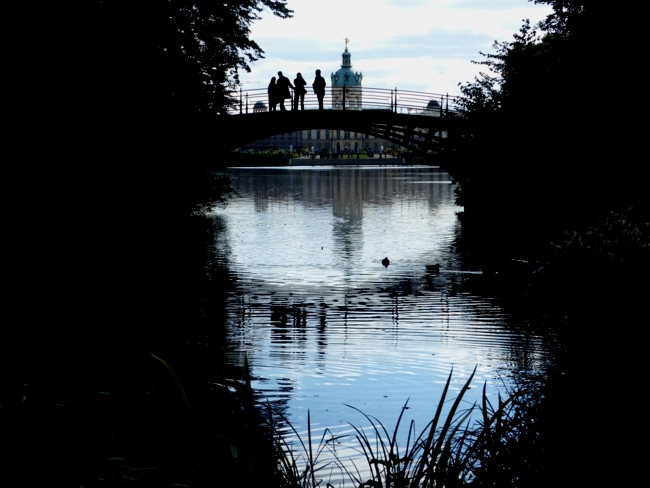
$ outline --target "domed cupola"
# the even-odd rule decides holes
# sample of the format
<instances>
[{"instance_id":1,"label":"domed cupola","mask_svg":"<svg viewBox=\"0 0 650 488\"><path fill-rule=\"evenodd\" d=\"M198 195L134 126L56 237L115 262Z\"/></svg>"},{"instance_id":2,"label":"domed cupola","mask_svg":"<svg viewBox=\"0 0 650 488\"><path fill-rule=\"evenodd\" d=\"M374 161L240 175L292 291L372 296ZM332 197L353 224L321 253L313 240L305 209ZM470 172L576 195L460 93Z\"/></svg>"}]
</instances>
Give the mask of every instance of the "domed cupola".
<instances>
[{"instance_id":1,"label":"domed cupola","mask_svg":"<svg viewBox=\"0 0 650 488\"><path fill-rule=\"evenodd\" d=\"M442 104L438 100L432 99L428 103L422 114L423 115L438 117L442 116Z\"/></svg>"},{"instance_id":2,"label":"domed cupola","mask_svg":"<svg viewBox=\"0 0 650 488\"><path fill-rule=\"evenodd\" d=\"M352 70L351 55L346 44L345 50L342 54L342 59L341 68L336 73L332 73L331 78L331 87L341 87L344 85L348 87L361 87L363 75L359 72L355 72Z\"/></svg>"},{"instance_id":3,"label":"domed cupola","mask_svg":"<svg viewBox=\"0 0 650 488\"><path fill-rule=\"evenodd\" d=\"M346 46L342 56L341 68L331 75L332 109L343 109L362 110L362 73L356 72L352 70L351 55L347 47L348 39L346 39Z\"/></svg>"},{"instance_id":4,"label":"domed cupola","mask_svg":"<svg viewBox=\"0 0 650 488\"><path fill-rule=\"evenodd\" d=\"M341 66L344 67L350 67L352 66L351 61L351 55L346 45L345 50L342 55L342 62Z\"/></svg>"}]
</instances>

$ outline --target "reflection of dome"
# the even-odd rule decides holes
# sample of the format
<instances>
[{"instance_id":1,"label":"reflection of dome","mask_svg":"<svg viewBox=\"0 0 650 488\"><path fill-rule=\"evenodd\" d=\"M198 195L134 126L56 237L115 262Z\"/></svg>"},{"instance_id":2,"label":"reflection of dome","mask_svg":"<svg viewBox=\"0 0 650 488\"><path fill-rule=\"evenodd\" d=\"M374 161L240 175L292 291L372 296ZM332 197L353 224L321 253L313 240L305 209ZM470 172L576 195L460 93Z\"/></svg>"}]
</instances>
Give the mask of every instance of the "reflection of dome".
<instances>
[{"instance_id":1,"label":"reflection of dome","mask_svg":"<svg viewBox=\"0 0 650 488\"><path fill-rule=\"evenodd\" d=\"M254 105L253 108L253 112L265 112L267 111L267 107L265 103L261 101L257 101Z\"/></svg>"},{"instance_id":2,"label":"reflection of dome","mask_svg":"<svg viewBox=\"0 0 650 488\"><path fill-rule=\"evenodd\" d=\"M345 85L348 87L361 86L362 78L362 73L355 72L351 69L352 65L351 60L351 54L346 47L342 55L342 61L341 68L336 73L332 73L331 77L332 87L341 87Z\"/></svg>"},{"instance_id":3,"label":"reflection of dome","mask_svg":"<svg viewBox=\"0 0 650 488\"><path fill-rule=\"evenodd\" d=\"M440 105L438 101L436 100L432 100L428 102L427 107L429 109L439 109L440 107Z\"/></svg>"}]
</instances>

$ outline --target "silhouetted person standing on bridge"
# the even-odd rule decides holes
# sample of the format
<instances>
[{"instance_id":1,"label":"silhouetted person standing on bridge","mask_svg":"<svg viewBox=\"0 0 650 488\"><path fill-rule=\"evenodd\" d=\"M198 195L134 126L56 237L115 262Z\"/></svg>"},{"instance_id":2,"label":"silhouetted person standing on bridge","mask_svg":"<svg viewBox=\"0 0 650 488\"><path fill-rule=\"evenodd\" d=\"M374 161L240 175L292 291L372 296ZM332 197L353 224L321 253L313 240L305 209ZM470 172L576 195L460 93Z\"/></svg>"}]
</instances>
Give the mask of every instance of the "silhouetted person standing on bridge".
<instances>
[{"instance_id":1,"label":"silhouetted person standing on bridge","mask_svg":"<svg viewBox=\"0 0 650 488\"><path fill-rule=\"evenodd\" d=\"M286 111L284 104L284 99L291 99L291 94L288 87L294 88L289 79L283 76L282 72L279 70L277 83L278 97L281 111Z\"/></svg>"},{"instance_id":2,"label":"silhouetted person standing on bridge","mask_svg":"<svg viewBox=\"0 0 650 488\"><path fill-rule=\"evenodd\" d=\"M314 92L318 99L319 106L319 110L323 110L323 101L325 94L325 90L326 84L325 80L321 75L321 70L316 70L315 72L316 76L314 81L312 85Z\"/></svg>"},{"instance_id":3,"label":"silhouetted person standing on bridge","mask_svg":"<svg viewBox=\"0 0 650 488\"><path fill-rule=\"evenodd\" d=\"M294 80L295 89L294 92L294 110L298 110L299 101L300 99L301 110L305 111L304 110L304 99L306 92L306 82L302 76L301 73L297 73L297 76Z\"/></svg>"},{"instance_id":4,"label":"silhouetted person standing on bridge","mask_svg":"<svg viewBox=\"0 0 650 488\"><path fill-rule=\"evenodd\" d=\"M276 83L276 78L272 77L271 81L268 86L268 94L269 112L276 111L276 106L278 102L278 87Z\"/></svg>"}]
</instances>

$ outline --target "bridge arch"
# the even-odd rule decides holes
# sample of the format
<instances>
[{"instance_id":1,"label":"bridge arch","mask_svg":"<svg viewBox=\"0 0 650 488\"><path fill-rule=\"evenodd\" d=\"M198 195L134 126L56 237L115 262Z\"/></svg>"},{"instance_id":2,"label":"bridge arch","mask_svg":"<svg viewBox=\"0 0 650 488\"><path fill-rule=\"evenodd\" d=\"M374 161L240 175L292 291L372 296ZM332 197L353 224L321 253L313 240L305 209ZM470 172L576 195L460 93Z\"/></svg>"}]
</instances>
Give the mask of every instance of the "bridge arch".
<instances>
[{"instance_id":1,"label":"bridge arch","mask_svg":"<svg viewBox=\"0 0 650 488\"><path fill-rule=\"evenodd\" d=\"M425 153L444 144L449 134L458 128L459 119L454 117L434 117L423 115L414 115L372 110L354 111L332 110L307 110L292 112L271 112L222 116L218 117L220 123L215 135L219 138L219 146L230 151L261 139L281 134L319 127L335 127L341 130L361 133L373 136L412 150L418 153Z\"/></svg>"}]
</instances>

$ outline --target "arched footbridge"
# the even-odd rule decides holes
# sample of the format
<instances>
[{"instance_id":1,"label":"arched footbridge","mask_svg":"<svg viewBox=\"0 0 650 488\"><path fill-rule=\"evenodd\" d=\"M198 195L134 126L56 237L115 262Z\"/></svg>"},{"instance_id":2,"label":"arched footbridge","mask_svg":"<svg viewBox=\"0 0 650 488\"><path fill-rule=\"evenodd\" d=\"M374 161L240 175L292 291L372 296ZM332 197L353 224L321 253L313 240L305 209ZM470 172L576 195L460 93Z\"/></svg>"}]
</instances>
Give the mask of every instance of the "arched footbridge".
<instances>
[{"instance_id":1,"label":"arched footbridge","mask_svg":"<svg viewBox=\"0 0 650 488\"><path fill-rule=\"evenodd\" d=\"M464 120L456 115L459 97L432 93L369 88L363 87L362 97L350 90L328 93L324 100L324 110L318 110L318 100L312 92L305 96L304 110L291 110L292 99L285 100L286 111L281 111L279 103L276 111L269 111L266 89L239 91L239 104L227 116L227 121L220 120L218 131L221 147L231 150L270 136L308 129L337 129L356 132L376 137L419 153L425 153L445 143L451 133L460 129Z\"/></svg>"}]
</instances>

